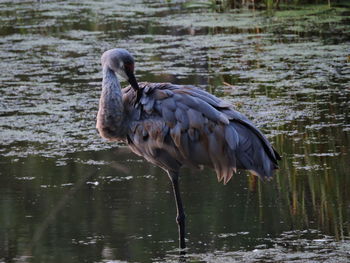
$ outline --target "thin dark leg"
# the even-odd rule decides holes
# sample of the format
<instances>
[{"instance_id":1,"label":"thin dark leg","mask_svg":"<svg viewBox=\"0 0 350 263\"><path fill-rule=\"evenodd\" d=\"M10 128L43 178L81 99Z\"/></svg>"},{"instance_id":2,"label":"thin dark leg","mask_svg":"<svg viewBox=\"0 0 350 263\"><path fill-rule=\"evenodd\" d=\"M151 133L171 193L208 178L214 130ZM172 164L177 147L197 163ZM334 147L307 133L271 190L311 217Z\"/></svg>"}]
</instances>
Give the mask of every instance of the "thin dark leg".
<instances>
[{"instance_id":1,"label":"thin dark leg","mask_svg":"<svg viewBox=\"0 0 350 263\"><path fill-rule=\"evenodd\" d=\"M186 248L185 241L185 216L181 198L180 193L178 179L178 173L173 173L169 172L169 176L171 180L175 199L176 203L177 213L176 221L178 225L179 237L179 247L182 249Z\"/></svg>"}]
</instances>

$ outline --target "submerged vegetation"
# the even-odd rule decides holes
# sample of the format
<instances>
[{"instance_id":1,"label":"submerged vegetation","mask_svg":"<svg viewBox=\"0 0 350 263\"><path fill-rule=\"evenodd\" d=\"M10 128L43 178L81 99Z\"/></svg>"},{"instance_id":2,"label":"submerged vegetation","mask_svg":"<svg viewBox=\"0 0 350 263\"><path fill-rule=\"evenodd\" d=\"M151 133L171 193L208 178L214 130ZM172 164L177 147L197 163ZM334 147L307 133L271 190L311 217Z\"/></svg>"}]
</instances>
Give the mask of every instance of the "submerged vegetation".
<instances>
[{"instance_id":1,"label":"submerged vegetation","mask_svg":"<svg viewBox=\"0 0 350 263\"><path fill-rule=\"evenodd\" d=\"M214 34L222 33L224 28L232 27L254 31L257 33L264 33L268 32L285 34L288 33L304 36L309 33L321 35L329 41L334 43L349 39L350 27L350 2L346 1L335 1L319 0L301 1L268 0L264 1L244 0L240 0L232 1L226 0L219 1L213 0L211 1L189 1L184 4L184 8L195 11L188 17L184 16L180 21L174 21L170 20L169 22L180 25L205 26L210 27ZM206 16L197 16L196 14L207 10ZM327 37L332 31L332 38ZM257 15L251 16L255 10Z\"/></svg>"},{"instance_id":2,"label":"submerged vegetation","mask_svg":"<svg viewBox=\"0 0 350 263\"><path fill-rule=\"evenodd\" d=\"M205 0L201 1L189 1L184 4L185 7L190 8L207 8L219 12L227 11L227 10L240 8L261 9L269 9L267 10L276 9L285 9L286 7L291 8L296 8L301 6L310 5L325 5L328 9L332 7L350 7L350 2L343 0ZM170 2L172 0L167 0Z\"/></svg>"}]
</instances>

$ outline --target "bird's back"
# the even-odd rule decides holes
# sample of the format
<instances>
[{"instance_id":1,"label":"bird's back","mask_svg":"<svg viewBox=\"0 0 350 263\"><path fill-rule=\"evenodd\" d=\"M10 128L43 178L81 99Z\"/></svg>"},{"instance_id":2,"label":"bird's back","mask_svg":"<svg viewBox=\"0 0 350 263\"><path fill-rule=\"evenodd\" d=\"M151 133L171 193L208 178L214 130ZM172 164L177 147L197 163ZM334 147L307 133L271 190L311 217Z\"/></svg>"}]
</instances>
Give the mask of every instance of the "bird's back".
<instances>
[{"instance_id":1,"label":"bird's back","mask_svg":"<svg viewBox=\"0 0 350 263\"><path fill-rule=\"evenodd\" d=\"M143 92L140 100L135 106L136 93L132 88L128 87L123 90L124 107L130 119L127 138L130 148L136 153L144 157L149 161L169 171L176 171L183 165L198 167L207 166L214 168L220 181L228 182L237 168L249 170L262 177L272 176L273 170L277 168L277 160L279 156L262 133L242 114L234 110L230 104L204 91L192 86L184 86L165 83L138 83Z\"/></svg>"}]
</instances>

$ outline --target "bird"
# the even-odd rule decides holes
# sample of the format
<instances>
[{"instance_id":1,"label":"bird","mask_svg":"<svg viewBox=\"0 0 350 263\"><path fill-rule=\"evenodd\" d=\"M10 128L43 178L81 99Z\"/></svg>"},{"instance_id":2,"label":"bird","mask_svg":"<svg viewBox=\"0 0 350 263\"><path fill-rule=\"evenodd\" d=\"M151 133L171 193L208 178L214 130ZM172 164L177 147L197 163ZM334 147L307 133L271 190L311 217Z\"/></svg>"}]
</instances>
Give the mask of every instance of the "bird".
<instances>
[{"instance_id":1,"label":"bird","mask_svg":"<svg viewBox=\"0 0 350 263\"><path fill-rule=\"evenodd\" d=\"M102 88L96 120L96 127L100 136L110 141L125 142L134 153L145 158L149 162L165 170L171 182L177 211L176 220L178 227L179 249L186 249L185 226L185 214L179 186L180 168L184 166L201 169L208 167L215 170L218 181L227 184L238 169L247 170L261 178L271 178L281 157L265 136L247 117L235 110L230 103L192 85L177 85L169 83L159 83L137 82L135 75L135 59L126 49L116 48L105 51L101 56L102 74ZM130 85L122 89L118 76L128 81Z\"/></svg>"}]
</instances>

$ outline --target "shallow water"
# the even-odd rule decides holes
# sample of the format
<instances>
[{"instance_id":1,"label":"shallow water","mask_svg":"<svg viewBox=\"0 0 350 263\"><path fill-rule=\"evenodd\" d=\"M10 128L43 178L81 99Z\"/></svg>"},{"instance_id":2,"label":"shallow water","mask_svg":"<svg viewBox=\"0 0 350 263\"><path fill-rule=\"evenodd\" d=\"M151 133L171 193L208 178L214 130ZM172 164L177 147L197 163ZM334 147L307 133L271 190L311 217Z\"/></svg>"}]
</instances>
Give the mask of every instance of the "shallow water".
<instances>
[{"instance_id":1,"label":"shallow water","mask_svg":"<svg viewBox=\"0 0 350 263\"><path fill-rule=\"evenodd\" d=\"M245 10L217 13L205 8L186 9L181 1L66 1L0 1L0 8L0 147L0 262L285 262L349 262L350 178L350 65L350 9L345 7L326 8L310 6L299 10L284 10L270 14L260 11L253 12ZM179 256L177 249L177 230L175 222L175 207L168 179L163 171L131 153L125 146L106 142L99 138L94 128L101 82L100 53L112 47L126 47L136 56L139 81L152 81L194 84L228 100L263 130L284 158L273 182L261 182L241 171L226 187L217 183L215 174L209 170L199 172L184 169L181 186L188 222L188 250L186 256Z\"/></svg>"}]
</instances>

